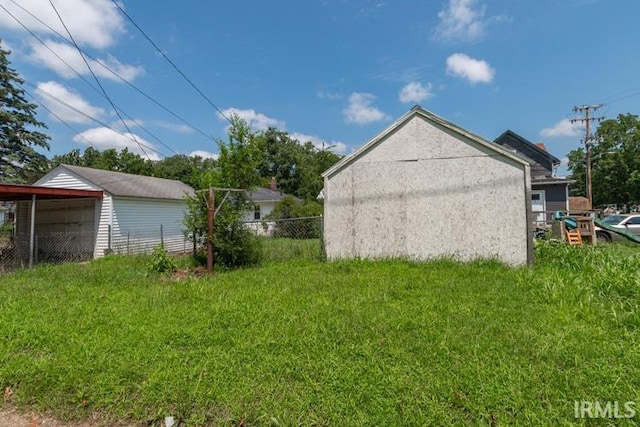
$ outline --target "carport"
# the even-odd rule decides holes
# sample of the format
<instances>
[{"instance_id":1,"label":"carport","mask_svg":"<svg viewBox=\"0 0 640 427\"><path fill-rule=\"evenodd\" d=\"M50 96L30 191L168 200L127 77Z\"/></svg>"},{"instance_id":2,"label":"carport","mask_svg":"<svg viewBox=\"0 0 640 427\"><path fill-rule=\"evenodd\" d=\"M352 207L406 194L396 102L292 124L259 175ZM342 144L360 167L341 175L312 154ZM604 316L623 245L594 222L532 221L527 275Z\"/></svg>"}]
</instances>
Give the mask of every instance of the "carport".
<instances>
[{"instance_id":1,"label":"carport","mask_svg":"<svg viewBox=\"0 0 640 427\"><path fill-rule=\"evenodd\" d=\"M20 221L28 223L28 266L33 267L36 247L36 229L37 219L41 219L40 226L58 231L54 228L66 225L65 220L58 220L54 218L61 211L76 213L80 221L75 220L80 226L85 225L92 228L91 232L95 234L96 223L94 218L96 214L96 201L105 197L102 191L35 186L10 184L0 184L0 201L8 201L26 204L29 208L24 210L24 215L16 214L16 229L27 230L27 224L21 224ZM91 220L83 224L81 218L90 212Z\"/></svg>"}]
</instances>

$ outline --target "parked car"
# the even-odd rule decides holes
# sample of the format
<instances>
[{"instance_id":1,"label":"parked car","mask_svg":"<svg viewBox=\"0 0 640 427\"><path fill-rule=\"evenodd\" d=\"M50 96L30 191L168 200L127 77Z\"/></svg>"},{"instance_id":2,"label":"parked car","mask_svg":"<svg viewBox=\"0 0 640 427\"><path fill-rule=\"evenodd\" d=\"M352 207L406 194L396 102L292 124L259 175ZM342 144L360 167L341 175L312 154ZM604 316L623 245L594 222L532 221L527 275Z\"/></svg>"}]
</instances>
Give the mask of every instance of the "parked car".
<instances>
[{"instance_id":1,"label":"parked car","mask_svg":"<svg viewBox=\"0 0 640 427\"><path fill-rule=\"evenodd\" d=\"M621 215L612 215L605 218L601 221L612 227L628 231L640 236L640 214L629 214L625 215L619 214ZM597 226L595 228L598 242L609 242L623 239L623 237L619 235L603 229Z\"/></svg>"}]
</instances>

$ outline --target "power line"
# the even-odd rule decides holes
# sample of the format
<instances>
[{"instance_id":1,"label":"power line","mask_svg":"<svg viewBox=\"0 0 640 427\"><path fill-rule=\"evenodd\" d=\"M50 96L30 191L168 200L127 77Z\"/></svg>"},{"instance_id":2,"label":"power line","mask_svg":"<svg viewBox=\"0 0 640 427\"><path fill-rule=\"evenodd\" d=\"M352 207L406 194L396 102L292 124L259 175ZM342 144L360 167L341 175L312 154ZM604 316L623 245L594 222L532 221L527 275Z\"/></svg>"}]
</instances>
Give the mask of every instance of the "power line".
<instances>
[{"instance_id":1,"label":"power line","mask_svg":"<svg viewBox=\"0 0 640 427\"><path fill-rule=\"evenodd\" d=\"M162 56L201 96L224 118L232 124L232 122L216 105L213 101L202 92L193 82L190 78L186 76L170 58L166 54L146 33L124 10L120 5L117 0L112 0L112 2L116 7L149 42Z\"/></svg>"},{"instance_id":2,"label":"power line","mask_svg":"<svg viewBox=\"0 0 640 427\"><path fill-rule=\"evenodd\" d=\"M82 53L118 79L130 87L156 105L195 131L199 133L209 140L213 140L212 136L185 119L132 83L98 59L94 57L84 50L80 49ZM15 5L47 28L59 37L63 41L72 46L72 43L55 29L18 3L14 0L9 0ZM15 20L33 36L37 39L40 39L4 7L0 3L0 7ZM64 62L44 41L39 40L60 59ZM81 78L97 91L98 90L78 73Z\"/></svg>"},{"instance_id":3,"label":"power line","mask_svg":"<svg viewBox=\"0 0 640 427\"><path fill-rule=\"evenodd\" d=\"M95 74L92 69L89 63L86 59L65 23L54 4L52 0L48 0L69 37L78 51L87 67L106 98L107 98L113 109L125 128L130 134L148 159L151 160L149 155L144 149L130 129L104 88Z\"/></svg>"},{"instance_id":4,"label":"power line","mask_svg":"<svg viewBox=\"0 0 640 427\"><path fill-rule=\"evenodd\" d=\"M96 146L84 135L71 126L68 122L63 119L56 113L49 108L42 102L38 101L37 97L34 96L34 94L26 90L25 91L28 95L44 109L62 123L73 132L86 141L89 145L97 150L99 150L97 146Z\"/></svg>"},{"instance_id":5,"label":"power line","mask_svg":"<svg viewBox=\"0 0 640 427\"><path fill-rule=\"evenodd\" d=\"M591 155L591 141L596 138L591 133L590 124L594 121L600 121L604 119L604 116L595 117L591 116L590 112L601 108L604 104L595 104L593 105L588 105L576 106L573 108L574 114L579 112L584 113L584 118L575 118L570 120L571 123L581 122L585 124L585 135L583 142L585 145L586 177L586 195L591 205L593 201L592 196Z\"/></svg>"},{"instance_id":6,"label":"power line","mask_svg":"<svg viewBox=\"0 0 640 427\"><path fill-rule=\"evenodd\" d=\"M86 113L71 105L45 90L30 82L25 80L24 84L42 93L64 106L83 116L92 121L97 123L106 128L124 137L145 147L150 150L159 154L164 157L168 157L164 153L155 148L139 142L132 138L131 133L127 134L120 131L114 128L108 124Z\"/></svg>"},{"instance_id":7,"label":"power line","mask_svg":"<svg viewBox=\"0 0 640 427\"><path fill-rule=\"evenodd\" d=\"M73 67L63 58L60 56L38 36L26 26L0 3L0 7L30 34L46 48L57 58L90 87L100 95L108 100L102 92L90 82L79 72ZM175 154L179 153L171 147L144 126L139 123L135 123L155 140ZM126 116L130 121L135 121L132 116L128 114L121 108L114 104L112 104ZM46 106L42 107L50 111ZM51 114L55 116L55 112ZM69 41L65 39L65 41Z\"/></svg>"}]
</instances>

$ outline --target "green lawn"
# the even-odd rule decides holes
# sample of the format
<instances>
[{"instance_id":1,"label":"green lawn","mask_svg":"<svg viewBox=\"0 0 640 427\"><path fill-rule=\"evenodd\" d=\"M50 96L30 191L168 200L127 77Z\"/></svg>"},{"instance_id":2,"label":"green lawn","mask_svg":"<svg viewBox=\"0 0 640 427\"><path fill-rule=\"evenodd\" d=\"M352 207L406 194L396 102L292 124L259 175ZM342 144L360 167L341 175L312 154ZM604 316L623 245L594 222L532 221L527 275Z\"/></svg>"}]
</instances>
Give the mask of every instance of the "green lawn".
<instances>
[{"instance_id":1,"label":"green lawn","mask_svg":"<svg viewBox=\"0 0 640 427\"><path fill-rule=\"evenodd\" d=\"M574 419L574 400L635 402L640 413L640 249L628 246L581 248L547 245L538 247L536 268L510 269L492 261L460 264L445 260L426 263L399 261L321 263L309 260L268 263L258 268L218 273L215 277L177 281L146 274L146 258L111 257L82 265L45 266L0 277L0 386L14 392L1 406L49 413L63 419L84 419L94 416L118 426L124 423L157 424L169 414L187 425L325 425L337 426L456 425L569 425L585 421Z\"/></svg>"}]
</instances>

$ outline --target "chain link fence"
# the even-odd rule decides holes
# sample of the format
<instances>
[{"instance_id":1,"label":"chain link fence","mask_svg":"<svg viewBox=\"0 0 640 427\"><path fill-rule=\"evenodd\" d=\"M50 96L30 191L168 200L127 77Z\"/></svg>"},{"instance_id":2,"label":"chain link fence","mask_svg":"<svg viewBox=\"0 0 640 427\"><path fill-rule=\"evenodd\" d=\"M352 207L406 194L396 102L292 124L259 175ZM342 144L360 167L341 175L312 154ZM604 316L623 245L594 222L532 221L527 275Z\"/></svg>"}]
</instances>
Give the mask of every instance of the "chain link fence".
<instances>
[{"instance_id":1,"label":"chain link fence","mask_svg":"<svg viewBox=\"0 0 640 427\"><path fill-rule=\"evenodd\" d=\"M245 221L243 225L263 241L263 260L283 261L302 258L319 260L324 258L323 233L323 221L322 216L254 221Z\"/></svg>"},{"instance_id":2,"label":"chain link fence","mask_svg":"<svg viewBox=\"0 0 640 427\"><path fill-rule=\"evenodd\" d=\"M167 227L161 225L153 227L131 230L120 230L116 228L108 227L107 233L97 233L93 230L89 231L36 231L33 243L33 264L73 262L81 262L93 259L95 254L100 256L114 253L123 255L150 254L157 245L163 244L170 253L181 254L193 253L194 245L192 235L175 226ZM11 230L0 230L0 273L29 266L31 244L29 235L24 233L17 233Z\"/></svg>"},{"instance_id":3,"label":"chain link fence","mask_svg":"<svg viewBox=\"0 0 640 427\"><path fill-rule=\"evenodd\" d=\"M185 254L194 252L193 233L188 233L183 230L176 227L169 227L161 225L158 226L132 230L122 230L109 228L109 245L107 249L107 253L113 253L122 255L143 254L150 254L156 246L163 245L168 252L176 254Z\"/></svg>"}]
</instances>

